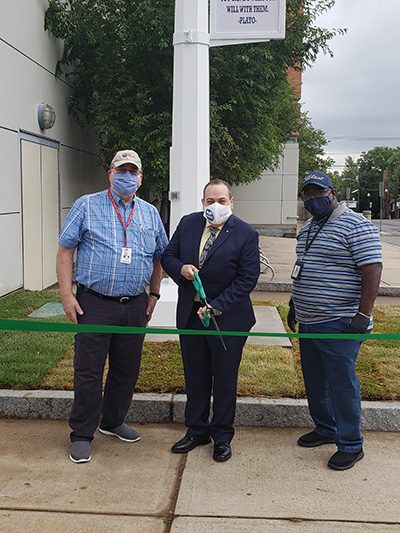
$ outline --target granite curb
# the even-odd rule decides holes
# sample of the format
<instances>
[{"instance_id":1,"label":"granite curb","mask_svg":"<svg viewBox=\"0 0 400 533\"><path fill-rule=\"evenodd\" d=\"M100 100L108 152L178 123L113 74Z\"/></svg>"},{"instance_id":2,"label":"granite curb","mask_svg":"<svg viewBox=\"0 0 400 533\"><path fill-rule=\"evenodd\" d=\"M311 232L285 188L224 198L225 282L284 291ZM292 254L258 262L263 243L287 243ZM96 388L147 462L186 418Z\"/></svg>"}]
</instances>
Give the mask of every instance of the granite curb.
<instances>
[{"instance_id":1,"label":"granite curb","mask_svg":"<svg viewBox=\"0 0 400 533\"><path fill-rule=\"evenodd\" d=\"M256 291L275 292L286 292L291 293L292 289L292 282L264 282L260 281L262 282L258 282L254 290ZM396 297L400 296L400 286L379 286L378 296L389 296Z\"/></svg>"},{"instance_id":2,"label":"granite curb","mask_svg":"<svg viewBox=\"0 0 400 533\"><path fill-rule=\"evenodd\" d=\"M306 399L239 397L237 405L235 425L266 427L312 427L312 422L308 412ZM0 389L0 417L8 418L61 420L67 420L72 405L73 397L73 391L23 390L16 390ZM186 396L179 394L159 394L139 393L134 395L127 417L128 421L136 423L183 423L186 400ZM364 430L370 430L400 432L400 402L378 402L364 401L362 405L362 426Z\"/></svg>"}]
</instances>

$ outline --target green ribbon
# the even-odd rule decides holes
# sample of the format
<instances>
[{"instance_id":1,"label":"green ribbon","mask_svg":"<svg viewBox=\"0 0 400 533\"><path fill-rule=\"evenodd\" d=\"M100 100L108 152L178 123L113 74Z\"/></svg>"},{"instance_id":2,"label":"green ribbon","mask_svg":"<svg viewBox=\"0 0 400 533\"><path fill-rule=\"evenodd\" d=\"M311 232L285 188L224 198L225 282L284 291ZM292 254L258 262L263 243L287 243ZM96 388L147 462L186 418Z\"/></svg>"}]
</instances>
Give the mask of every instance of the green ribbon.
<instances>
[{"instance_id":1,"label":"green ribbon","mask_svg":"<svg viewBox=\"0 0 400 533\"><path fill-rule=\"evenodd\" d=\"M276 337L299 338L331 339L360 340L400 340L400 333L343 334L311 333L304 334L296 333L245 332L239 331L196 330L169 328L147 327L113 326L104 325L61 323L19 320L4 319L0 321L0 331L32 331L82 333L101 333L108 334L112 333L133 334L157 334L180 335L212 335L256 337Z\"/></svg>"}]
</instances>

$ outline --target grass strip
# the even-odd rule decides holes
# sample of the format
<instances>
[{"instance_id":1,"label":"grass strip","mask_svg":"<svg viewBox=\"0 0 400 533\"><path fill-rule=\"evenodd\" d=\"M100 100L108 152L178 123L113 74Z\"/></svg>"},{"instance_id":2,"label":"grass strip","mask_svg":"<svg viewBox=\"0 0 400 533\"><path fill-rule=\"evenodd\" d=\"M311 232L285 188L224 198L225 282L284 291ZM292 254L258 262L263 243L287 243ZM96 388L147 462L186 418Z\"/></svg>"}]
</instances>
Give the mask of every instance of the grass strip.
<instances>
[{"instance_id":1,"label":"grass strip","mask_svg":"<svg viewBox=\"0 0 400 533\"><path fill-rule=\"evenodd\" d=\"M0 331L0 386L20 389L29 388L35 389L40 387L44 378L71 346L73 342L73 334L56 332L51 333L44 331L34 333L27 331ZM0 299L0 319L23 320L32 312L46 303L60 300L59 293L54 291L17 291ZM55 323L66 322L66 318L57 317L48 320ZM31 319L33 324L38 319Z\"/></svg>"},{"instance_id":2,"label":"grass strip","mask_svg":"<svg viewBox=\"0 0 400 533\"><path fill-rule=\"evenodd\" d=\"M73 335L69 333L60 333L0 331L0 386L16 388L42 388L71 390L73 386ZM245 396L284 397L296 398L304 397L304 387L301 373L298 339L294 338L292 348L246 344L239 376L238 394ZM382 339L363 343L357 363L357 369L361 384L361 391L363 400L400 400L400 353L398 340ZM136 390L140 392L184 392L183 372L178 341L144 342L141 373ZM50 301L59 301L59 293L49 291L33 293L26 290L0 298L0 319L25 319L31 311ZM400 331L400 308L393 306L379 306L374 309L374 331L387 335L394 334ZM256 302L260 305L276 305L285 324L288 308L284 302ZM66 319L51 319L46 322L63 323Z\"/></svg>"}]
</instances>

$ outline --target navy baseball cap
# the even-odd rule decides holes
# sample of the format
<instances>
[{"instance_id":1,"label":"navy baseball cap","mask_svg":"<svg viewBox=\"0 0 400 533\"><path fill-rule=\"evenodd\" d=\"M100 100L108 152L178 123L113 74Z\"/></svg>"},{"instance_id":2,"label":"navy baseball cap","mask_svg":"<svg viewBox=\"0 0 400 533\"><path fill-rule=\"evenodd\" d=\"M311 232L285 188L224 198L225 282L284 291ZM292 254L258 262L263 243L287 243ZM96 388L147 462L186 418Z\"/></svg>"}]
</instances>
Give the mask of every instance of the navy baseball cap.
<instances>
[{"instance_id":1,"label":"navy baseball cap","mask_svg":"<svg viewBox=\"0 0 400 533\"><path fill-rule=\"evenodd\" d=\"M322 172L318 171L313 171L304 178L303 184L301 188L301 193L307 185L315 185L320 187L324 189L335 189L329 176Z\"/></svg>"}]
</instances>

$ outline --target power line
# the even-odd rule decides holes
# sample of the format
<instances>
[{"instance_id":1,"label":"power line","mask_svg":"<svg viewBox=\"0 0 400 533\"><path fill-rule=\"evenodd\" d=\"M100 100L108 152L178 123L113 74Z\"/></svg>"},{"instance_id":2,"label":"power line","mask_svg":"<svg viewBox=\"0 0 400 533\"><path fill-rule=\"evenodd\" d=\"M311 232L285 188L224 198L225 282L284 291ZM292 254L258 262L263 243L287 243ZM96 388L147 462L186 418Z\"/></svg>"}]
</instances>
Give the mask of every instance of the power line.
<instances>
[{"instance_id":1,"label":"power line","mask_svg":"<svg viewBox=\"0 0 400 533\"><path fill-rule=\"evenodd\" d=\"M400 140L400 136L327 136L328 139L333 140L347 140L368 141L395 141Z\"/></svg>"}]
</instances>

